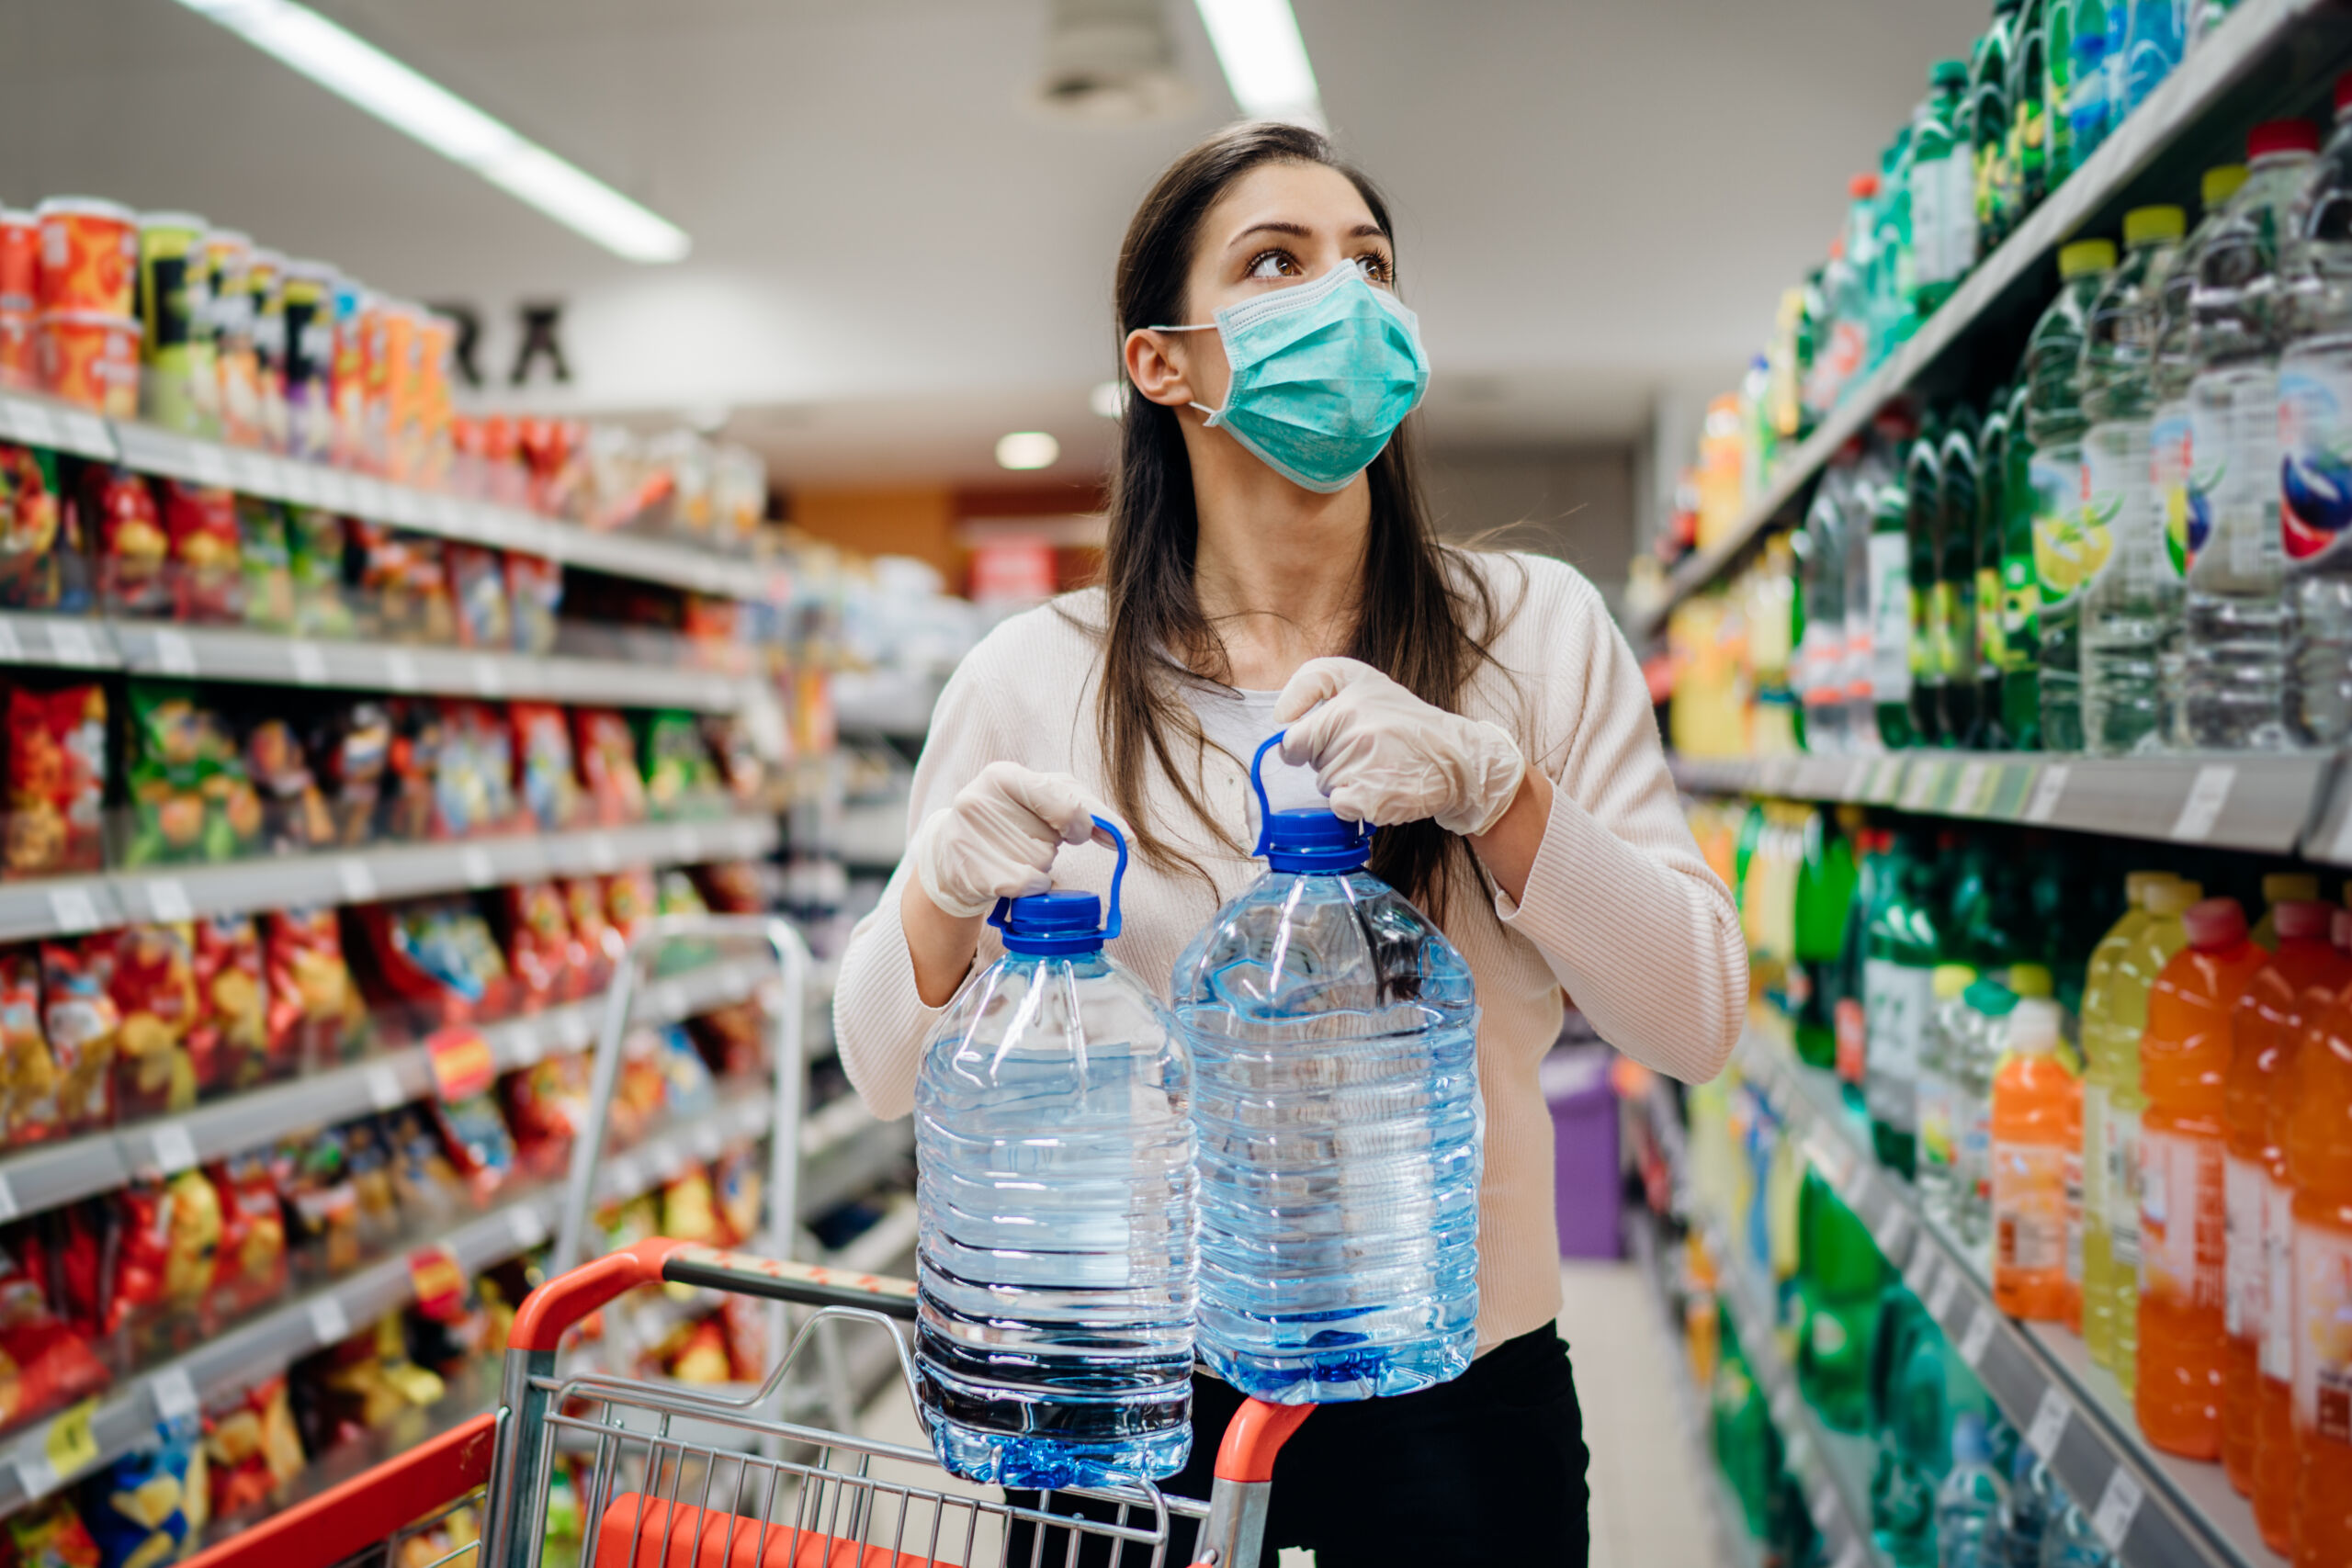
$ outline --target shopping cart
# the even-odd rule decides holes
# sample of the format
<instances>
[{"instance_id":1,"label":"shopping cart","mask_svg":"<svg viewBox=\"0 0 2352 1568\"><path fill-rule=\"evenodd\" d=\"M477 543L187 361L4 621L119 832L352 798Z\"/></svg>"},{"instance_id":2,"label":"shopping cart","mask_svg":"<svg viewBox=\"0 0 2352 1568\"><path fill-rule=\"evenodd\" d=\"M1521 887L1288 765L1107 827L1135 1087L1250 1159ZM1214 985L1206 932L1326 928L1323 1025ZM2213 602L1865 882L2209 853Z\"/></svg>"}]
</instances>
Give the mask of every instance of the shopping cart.
<instances>
[{"instance_id":1,"label":"shopping cart","mask_svg":"<svg viewBox=\"0 0 2352 1568\"><path fill-rule=\"evenodd\" d=\"M327 1568L356 1559L386 1568L542 1568L559 1466L571 1472L580 1519L579 1568L987 1568L1016 1529L1028 1534L1027 1568L1078 1564L1084 1542L1100 1540L1116 1568L1167 1568L1172 1519L1203 1520L1190 1568L1257 1568L1275 1453L1313 1407L1247 1403L1227 1428L1207 1504L1164 1495L1153 1485L1048 1493L1025 1505L952 1490L929 1450L777 1419L763 1414L814 1334L830 1322L889 1335L911 1398L914 1367L896 1322L916 1315L914 1284L653 1238L583 1265L544 1284L521 1303L509 1334L500 1410L260 1523L192 1560L195 1568ZM744 1396L587 1372L558 1375L555 1350L567 1329L630 1289L657 1281L692 1285L816 1308L762 1386ZM441 1520L480 1497L481 1540L430 1557L412 1550ZM697 1443L676 1435L681 1424L729 1429L729 1445Z\"/></svg>"}]
</instances>

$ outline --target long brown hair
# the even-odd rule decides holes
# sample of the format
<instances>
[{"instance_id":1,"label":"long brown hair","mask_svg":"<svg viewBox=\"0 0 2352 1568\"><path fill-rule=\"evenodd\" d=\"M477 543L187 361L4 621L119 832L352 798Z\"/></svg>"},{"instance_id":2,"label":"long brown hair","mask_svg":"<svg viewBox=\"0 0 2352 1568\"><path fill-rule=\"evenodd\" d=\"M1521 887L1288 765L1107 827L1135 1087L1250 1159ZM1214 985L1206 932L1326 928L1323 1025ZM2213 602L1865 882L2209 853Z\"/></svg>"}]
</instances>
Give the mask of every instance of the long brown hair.
<instances>
[{"instance_id":1,"label":"long brown hair","mask_svg":"<svg viewBox=\"0 0 2352 1568\"><path fill-rule=\"evenodd\" d=\"M1238 827L1211 814L1193 769L1180 766L1170 736L1188 740L1193 761L1199 758L1200 727L1181 695L1186 683L1229 677L1223 640L1200 606L1193 579L1198 525L1190 464L1176 410L1130 397L1123 422L1118 462L1111 482L1103 578L1106 609L1099 722L1110 791L1141 855L1162 867L1205 874L1153 829L1143 808L1148 768L1160 769L1209 833L1238 846ZM1360 607L1345 650L1436 705L1453 709L1481 660L1496 608L1483 581L1436 541L1419 487L1408 422L1368 468L1371 501ZM1120 342L1134 329L1190 320L1184 288L1205 213L1238 180L1263 164L1294 163L1329 166L1351 180L1384 232L1394 233L1386 201L1367 177L1342 161L1324 136L1300 126L1260 121L1233 127L1197 145L1165 170L1132 218L1119 256L1114 299ZM1441 919L1452 878L1476 869L1464 843L1426 821L1382 829L1375 839L1371 870Z\"/></svg>"}]
</instances>

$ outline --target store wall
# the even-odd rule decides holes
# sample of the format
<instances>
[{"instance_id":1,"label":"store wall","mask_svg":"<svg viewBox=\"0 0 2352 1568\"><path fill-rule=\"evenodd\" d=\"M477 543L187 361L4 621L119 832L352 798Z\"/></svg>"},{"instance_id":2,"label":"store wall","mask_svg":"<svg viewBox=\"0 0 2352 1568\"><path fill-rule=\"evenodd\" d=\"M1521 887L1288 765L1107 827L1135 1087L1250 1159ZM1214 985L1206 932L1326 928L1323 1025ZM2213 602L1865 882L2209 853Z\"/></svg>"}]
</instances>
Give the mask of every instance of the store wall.
<instances>
[{"instance_id":1,"label":"store wall","mask_svg":"<svg viewBox=\"0 0 2352 1568\"><path fill-rule=\"evenodd\" d=\"M1426 485L1440 532L1452 540L1481 539L1495 547L1554 555L1574 565L1599 587L1615 609L1634 546L1634 453L1630 446L1438 449L1428 453Z\"/></svg>"}]
</instances>

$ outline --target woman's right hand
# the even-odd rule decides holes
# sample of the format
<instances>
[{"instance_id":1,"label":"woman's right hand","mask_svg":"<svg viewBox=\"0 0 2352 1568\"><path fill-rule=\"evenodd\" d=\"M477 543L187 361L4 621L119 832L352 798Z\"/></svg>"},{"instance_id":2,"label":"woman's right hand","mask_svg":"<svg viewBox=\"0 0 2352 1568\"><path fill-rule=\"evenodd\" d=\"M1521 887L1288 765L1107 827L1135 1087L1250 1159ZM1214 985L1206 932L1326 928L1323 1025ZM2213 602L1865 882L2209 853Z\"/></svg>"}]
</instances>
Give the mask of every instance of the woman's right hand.
<instances>
[{"instance_id":1,"label":"woman's right hand","mask_svg":"<svg viewBox=\"0 0 2352 1568\"><path fill-rule=\"evenodd\" d=\"M989 764L945 807L932 813L918 828L908 849L923 895L944 914L967 920L986 916L999 900L1048 891L1055 856L1060 847L1109 839L1093 826L1092 817L1108 814L1068 774L1037 773L1005 761Z\"/></svg>"}]
</instances>

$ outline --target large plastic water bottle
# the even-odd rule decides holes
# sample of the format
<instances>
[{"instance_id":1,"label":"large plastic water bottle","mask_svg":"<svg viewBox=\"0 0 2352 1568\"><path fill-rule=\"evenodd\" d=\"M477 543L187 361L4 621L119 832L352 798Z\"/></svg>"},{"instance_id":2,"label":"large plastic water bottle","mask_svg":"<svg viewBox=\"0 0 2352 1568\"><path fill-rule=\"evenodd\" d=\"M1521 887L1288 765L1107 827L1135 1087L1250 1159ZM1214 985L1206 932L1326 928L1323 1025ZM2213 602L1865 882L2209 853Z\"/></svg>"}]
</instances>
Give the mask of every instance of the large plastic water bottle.
<instances>
[{"instance_id":1,"label":"large plastic water bottle","mask_svg":"<svg viewBox=\"0 0 2352 1568\"><path fill-rule=\"evenodd\" d=\"M2006 1532L2007 1490L1992 1465L1984 1416L1973 1411L1961 1414L1955 1420L1951 1441L1952 1463L1938 1491L1936 1510L1939 1568L2008 1568Z\"/></svg>"},{"instance_id":2,"label":"large plastic water bottle","mask_svg":"<svg viewBox=\"0 0 2352 1568\"><path fill-rule=\"evenodd\" d=\"M1281 1404L1343 1402L1408 1393L1453 1379L1469 1364L1476 1338L1477 1201L1483 1126L1474 1054L1478 1010L1468 964L1425 914L1366 870L1372 832L1321 810L1270 811L1260 770L1279 732L1251 760L1268 871L1220 910L1177 960L1171 982L1173 1007L1193 1060L1201 1194L1200 1349L1210 1369L1244 1393Z\"/></svg>"},{"instance_id":3,"label":"large plastic water bottle","mask_svg":"<svg viewBox=\"0 0 2352 1568\"><path fill-rule=\"evenodd\" d=\"M2079 397L2079 361L2089 306L2115 257L2111 242L2082 240L2061 248L2061 291L2031 332L2020 373L2026 388L2025 421L2031 449L2028 466L2037 581L2041 740L2045 750L2081 750L2079 617L2083 585L2103 562L2103 539L2084 528L2080 468L2085 422Z\"/></svg>"},{"instance_id":4,"label":"large plastic water bottle","mask_svg":"<svg viewBox=\"0 0 2352 1568\"><path fill-rule=\"evenodd\" d=\"M981 1483L1045 1489L1134 1482L1174 1473L1190 1452L1190 1375L1193 1354L1195 1187L1190 1064L1168 1013L1149 989L1102 951L1119 930L1118 896L1128 852L1114 827L1096 818L1118 841L1107 925L1095 895L1058 891L1001 902L989 922L1002 931L1005 955L962 987L923 1049L916 1093L919 1207L917 1385L942 1464Z\"/></svg>"},{"instance_id":5,"label":"large plastic water bottle","mask_svg":"<svg viewBox=\"0 0 2352 1568\"><path fill-rule=\"evenodd\" d=\"M2191 486L2211 510L2210 533L2188 572L2185 641L2187 727L2193 744L2215 750L2278 750L2290 743L2285 715L2286 623L2279 532L2278 355L2284 342L2285 310L2278 260L2288 211L2317 150L2316 133L2306 121L2286 120L2259 124L2249 135L2248 175L2199 249L2189 304L2193 376L2189 386Z\"/></svg>"},{"instance_id":6,"label":"large plastic water bottle","mask_svg":"<svg viewBox=\"0 0 2352 1568\"><path fill-rule=\"evenodd\" d=\"M2336 127L2293 205L2285 249L2290 340L2278 367L2282 454L2281 531L2290 628L2290 720L2299 740L2331 747L2352 736L2352 75L2336 88Z\"/></svg>"},{"instance_id":7,"label":"large plastic water bottle","mask_svg":"<svg viewBox=\"0 0 2352 1568\"><path fill-rule=\"evenodd\" d=\"M2084 590L2082 618L2082 722L2086 750L2109 755L2154 750L2161 743L2159 662L2163 648L2179 635L2180 581L2168 567L2151 473L2152 423L2154 412L2154 356L2163 284L2184 231L2184 215L2177 206L2135 209L2124 217L2126 255L2102 286L2087 314L2081 366L2082 402L2089 425L2084 438L2084 527L2107 537L2102 563Z\"/></svg>"}]
</instances>

